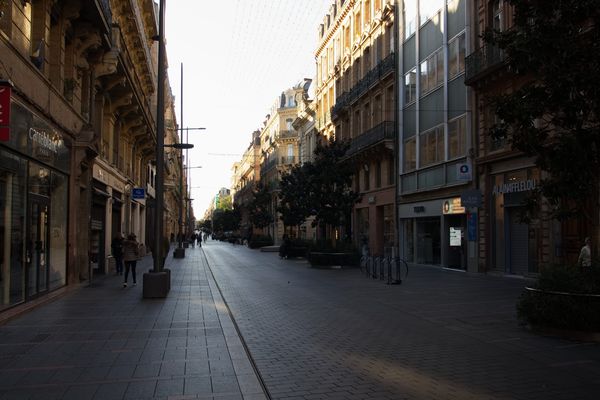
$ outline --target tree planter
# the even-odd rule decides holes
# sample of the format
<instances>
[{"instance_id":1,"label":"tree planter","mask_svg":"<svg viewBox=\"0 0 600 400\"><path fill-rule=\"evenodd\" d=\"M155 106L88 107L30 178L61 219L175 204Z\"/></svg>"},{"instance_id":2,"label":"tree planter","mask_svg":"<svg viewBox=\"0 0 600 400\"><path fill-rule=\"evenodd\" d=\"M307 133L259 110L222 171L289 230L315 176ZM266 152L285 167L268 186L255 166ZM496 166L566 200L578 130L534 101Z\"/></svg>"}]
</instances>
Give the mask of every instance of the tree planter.
<instances>
[{"instance_id":1,"label":"tree planter","mask_svg":"<svg viewBox=\"0 0 600 400\"><path fill-rule=\"evenodd\" d=\"M527 287L521 296L517 305L519 317L529 325L534 331L579 340L584 336L588 338L582 340L596 340L600 335L600 294L594 294L572 293L559 291L543 290L535 288Z\"/></svg>"},{"instance_id":2,"label":"tree planter","mask_svg":"<svg viewBox=\"0 0 600 400\"><path fill-rule=\"evenodd\" d=\"M360 258L357 253L343 252L311 252L307 254L307 258L312 267L317 268L328 268L334 266L351 267L355 267L359 265Z\"/></svg>"}]
</instances>

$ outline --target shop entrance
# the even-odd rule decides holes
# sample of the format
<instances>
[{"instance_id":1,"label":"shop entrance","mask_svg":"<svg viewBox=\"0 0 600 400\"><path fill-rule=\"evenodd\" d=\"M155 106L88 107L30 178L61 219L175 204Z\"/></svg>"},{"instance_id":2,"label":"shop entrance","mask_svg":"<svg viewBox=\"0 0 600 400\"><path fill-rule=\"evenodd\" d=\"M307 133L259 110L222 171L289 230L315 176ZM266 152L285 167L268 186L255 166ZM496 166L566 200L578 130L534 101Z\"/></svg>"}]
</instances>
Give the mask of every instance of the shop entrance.
<instances>
[{"instance_id":1,"label":"shop entrance","mask_svg":"<svg viewBox=\"0 0 600 400\"><path fill-rule=\"evenodd\" d=\"M29 212L27 236L26 261L26 275L27 289L26 294L28 298L35 297L40 294L48 291L49 273L49 262L50 258L49 251L49 198L30 193L29 197L28 208Z\"/></svg>"}]
</instances>

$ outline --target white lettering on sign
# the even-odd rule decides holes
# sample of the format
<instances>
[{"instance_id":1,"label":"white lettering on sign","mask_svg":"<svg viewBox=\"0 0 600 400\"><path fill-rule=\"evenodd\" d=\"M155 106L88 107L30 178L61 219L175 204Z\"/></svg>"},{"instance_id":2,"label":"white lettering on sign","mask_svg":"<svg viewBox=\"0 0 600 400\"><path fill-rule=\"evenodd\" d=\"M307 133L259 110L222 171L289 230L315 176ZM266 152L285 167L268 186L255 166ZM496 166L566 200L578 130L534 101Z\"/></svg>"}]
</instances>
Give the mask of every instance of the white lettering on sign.
<instances>
[{"instance_id":1,"label":"white lettering on sign","mask_svg":"<svg viewBox=\"0 0 600 400\"><path fill-rule=\"evenodd\" d=\"M60 144L60 142L58 134L54 134L52 138L47 132L38 130L34 128L29 128L29 138L34 142L46 149L55 153L58 153L58 149Z\"/></svg>"},{"instance_id":2,"label":"white lettering on sign","mask_svg":"<svg viewBox=\"0 0 600 400\"><path fill-rule=\"evenodd\" d=\"M500 184L502 185L495 185L493 188L492 194L495 195L513 193L528 191L534 190L537 185L537 180L525 180L527 181L522 181Z\"/></svg>"}]
</instances>

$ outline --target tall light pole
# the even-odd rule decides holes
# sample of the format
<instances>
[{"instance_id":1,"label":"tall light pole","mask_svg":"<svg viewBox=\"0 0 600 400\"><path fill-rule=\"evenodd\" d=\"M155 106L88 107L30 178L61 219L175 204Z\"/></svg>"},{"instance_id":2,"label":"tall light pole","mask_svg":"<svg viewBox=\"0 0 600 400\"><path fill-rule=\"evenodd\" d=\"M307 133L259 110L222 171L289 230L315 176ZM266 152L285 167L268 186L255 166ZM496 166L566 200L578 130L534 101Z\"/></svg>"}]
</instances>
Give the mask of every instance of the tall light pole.
<instances>
[{"instance_id":1,"label":"tall light pole","mask_svg":"<svg viewBox=\"0 0 600 400\"><path fill-rule=\"evenodd\" d=\"M165 123L164 119L165 103L164 93L165 87L165 70L164 21L166 0L159 0L159 7L158 61L157 86L157 98L156 163L157 168L156 179L154 239L154 245L152 250L153 258L153 268L151 273L145 273L143 276L143 298L162 298L166 297L170 289L170 273L164 271L162 246L163 232L163 212L164 190L164 139Z\"/></svg>"},{"instance_id":2,"label":"tall light pole","mask_svg":"<svg viewBox=\"0 0 600 400\"><path fill-rule=\"evenodd\" d=\"M180 177L179 188L180 198L178 214L178 245L174 252L174 258L185 258L185 250L183 247L183 209L184 205L183 184L184 165L183 162L183 152L180 153ZM184 85L183 76L183 62L180 65L180 125L183 126L183 83ZM181 138L179 142L184 143L183 136L183 129L180 128L181 133L180 134Z\"/></svg>"}]
</instances>

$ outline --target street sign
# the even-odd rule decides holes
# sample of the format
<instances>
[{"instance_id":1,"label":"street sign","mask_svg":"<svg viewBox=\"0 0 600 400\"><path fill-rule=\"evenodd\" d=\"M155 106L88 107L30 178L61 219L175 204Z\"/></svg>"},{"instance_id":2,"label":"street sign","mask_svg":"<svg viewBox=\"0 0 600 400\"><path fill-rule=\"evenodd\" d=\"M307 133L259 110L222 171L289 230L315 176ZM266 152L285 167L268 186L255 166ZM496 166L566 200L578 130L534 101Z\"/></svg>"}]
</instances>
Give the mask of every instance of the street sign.
<instances>
[{"instance_id":1,"label":"street sign","mask_svg":"<svg viewBox=\"0 0 600 400\"><path fill-rule=\"evenodd\" d=\"M471 163L460 163L456 165L456 168L457 180L462 181L471 181L472 179L472 168L470 164Z\"/></svg>"},{"instance_id":2,"label":"street sign","mask_svg":"<svg viewBox=\"0 0 600 400\"><path fill-rule=\"evenodd\" d=\"M468 241L472 242L477 241L477 214L475 213L471 213L467 214L467 233Z\"/></svg>"},{"instance_id":3,"label":"street sign","mask_svg":"<svg viewBox=\"0 0 600 400\"><path fill-rule=\"evenodd\" d=\"M4 86L0 85L0 141L10 141L10 132L9 128L10 122L11 95L11 86Z\"/></svg>"},{"instance_id":4,"label":"street sign","mask_svg":"<svg viewBox=\"0 0 600 400\"><path fill-rule=\"evenodd\" d=\"M145 199L145 189L143 188L132 188L132 198L135 199Z\"/></svg>"},{"instance_id":5,"label":"street sign","mask_svg":"<svg viewBox=\"0 0 600 400\"><path fill-rule=\"evenodd\" d=\"M466 190L461 193L461 204L465 207L481 207L482 203L482 195L480 190L476 189L472 189L470 190Z\"/></svg>"}]
</instances>

